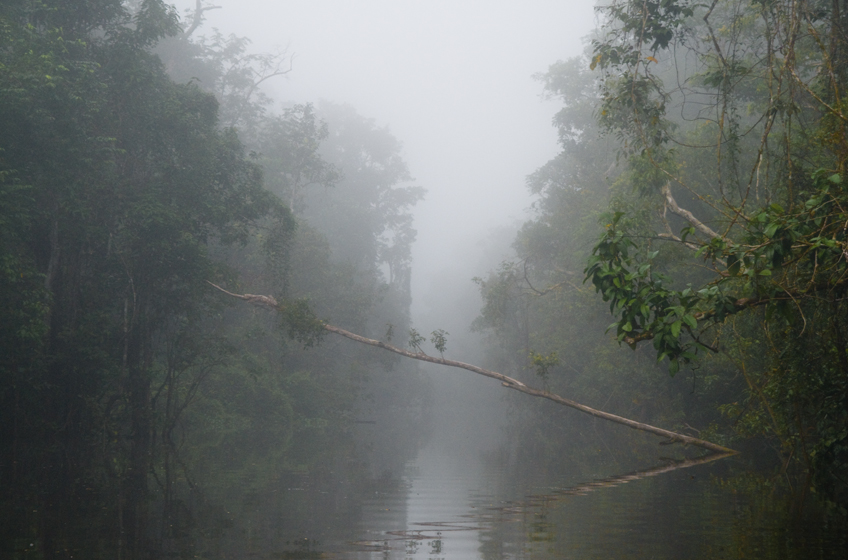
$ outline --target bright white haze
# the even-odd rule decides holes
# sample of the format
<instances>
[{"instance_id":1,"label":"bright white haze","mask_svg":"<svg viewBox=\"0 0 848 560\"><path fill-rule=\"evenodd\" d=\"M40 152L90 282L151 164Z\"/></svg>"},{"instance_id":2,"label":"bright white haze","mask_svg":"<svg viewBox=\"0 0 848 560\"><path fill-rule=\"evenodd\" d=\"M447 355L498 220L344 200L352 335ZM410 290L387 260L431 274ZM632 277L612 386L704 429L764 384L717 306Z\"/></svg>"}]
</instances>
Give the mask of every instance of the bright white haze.
<instances>
[{"instance_id":1,"label":"bright white haze","mask_svg":"<svg viewBox=\"0 0 848 560\"><path fill-rule=\"evenodd\" d=\"M545 71L554 61L579 55L595 20L592 1L519 0L438 0L432 1L372 0L345 1L301 0L214 0L223 8L209 11L199 34L210 33L212 28L252 39L252 52L268 52L284 46L295 55L293 71L270 86L269 91L280 102L317 102L324 100L351 104L359 113L388 128L404 145L404 156L416 181L429 192L415 210L417 239L413 252L413 318L427 312L420 302L431 277L451 267L464 276L456 282L469 282L468 266L456 268L449 260L471 252L461 245L473 245L495 227L524 220L531 200L524 178L557 153L556 134L550 122L558 104L541 100L541 86L531 75ZM181 0L175 4L182 14L195 1Z\"/></svg>"}]
</instances>

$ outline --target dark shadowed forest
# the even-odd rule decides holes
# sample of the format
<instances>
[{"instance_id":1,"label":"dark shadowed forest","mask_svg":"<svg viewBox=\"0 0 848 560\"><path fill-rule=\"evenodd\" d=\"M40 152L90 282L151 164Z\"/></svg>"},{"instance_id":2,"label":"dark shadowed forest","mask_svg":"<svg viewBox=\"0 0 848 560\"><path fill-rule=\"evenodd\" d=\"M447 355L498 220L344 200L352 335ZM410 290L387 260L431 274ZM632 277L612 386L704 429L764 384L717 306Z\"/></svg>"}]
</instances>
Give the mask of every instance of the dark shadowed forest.
<instances>
[{"instance_id":1,"label":"dark shadowed forest","mask_svg":"<svg viewBox=\"0 0 848 560\"><path fill-rule=\"evenodd\" d=\"M809 541L764 538L766 555L729 529L727 548L703 557L833 558L845 546L848 466L848 0L616 0L600 3L583 55L554 62L535 78L544 97L557 103L558 155L539 168L524 170L534 201L522 225L501 225L484 241L457 239L444 255L462 255L462 278L433 277L426 329L416 329L411 316L415 206L427 196L407 164L401 138L342 100L287 103L274 99L266 85L296 71L291 53L256 51L249 40L204 25L212 5L200 1L184 14L161 0L4 0L0 5L0 552L3 558L322 558L326 554L311 534L315 526L327 542L356 542L364 555L390 550L365 546L355 527L378 518L368 508L375 495L409 492L409 466L434 439L474 421L492 428L481 461L509 479L574 476L569 496L597 489L579 482L603 476L608 487L666 472L652 467L663 454L672 465L701 452L636 432L512 391L482 395L476 384L453 390L418 362L329 333L328 324L421 356L467 360L543 392L739 451L711 482L745 503L744 515L773 522L778 536L804 526L833 538L807 556ZM527 557L496 540L511 535L511 516L496 518L476 558ZM229 296L213 286L275 298L273 312ZM399 558L418 554L415 534L398 530L407 540ZM721 502L703 502L702 514L722 517ZM453 454L475 446L453 432ZM577 515L562 514L561 527L587 522ZM429 557L446 557L433 536ZM515 482L508 491L519 494L531 483ZM640 469L633 479L613 477Z\"/></svg>"}]
</instances>

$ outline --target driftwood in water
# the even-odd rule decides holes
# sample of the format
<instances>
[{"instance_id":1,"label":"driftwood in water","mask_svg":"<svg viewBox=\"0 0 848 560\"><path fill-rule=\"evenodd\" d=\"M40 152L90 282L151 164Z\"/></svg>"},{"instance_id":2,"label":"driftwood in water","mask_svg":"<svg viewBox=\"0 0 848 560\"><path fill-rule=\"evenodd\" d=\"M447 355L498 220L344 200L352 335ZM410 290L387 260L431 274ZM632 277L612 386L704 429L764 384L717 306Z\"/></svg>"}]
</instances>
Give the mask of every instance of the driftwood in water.
<instances>
[{"instance_id":1,"label":"driftwood in water","mask_svg":"<svg viewBox=\"0 0 848 560\"><path fill-rule=\"evenodd\" d=\"M412 359L466 370L501 381L502 386L533 396L550 400L559 404L581 411L594 417L667 438L667 443L674 443L678 442L695 446L719 453L738 453L733 450L701 439L663 429L598 410L550 392L532 388L517 380L508 376L470 364L440 357L435 357L402 349L381 341L367 338L338 327L322 322L323 329L327 331L361 343L383 349ZM246 301L253 304L276 310L280 309L278 302L271 296L232 293L210 282L213 287L229 295Z\"/></svg>"}]
</instances>

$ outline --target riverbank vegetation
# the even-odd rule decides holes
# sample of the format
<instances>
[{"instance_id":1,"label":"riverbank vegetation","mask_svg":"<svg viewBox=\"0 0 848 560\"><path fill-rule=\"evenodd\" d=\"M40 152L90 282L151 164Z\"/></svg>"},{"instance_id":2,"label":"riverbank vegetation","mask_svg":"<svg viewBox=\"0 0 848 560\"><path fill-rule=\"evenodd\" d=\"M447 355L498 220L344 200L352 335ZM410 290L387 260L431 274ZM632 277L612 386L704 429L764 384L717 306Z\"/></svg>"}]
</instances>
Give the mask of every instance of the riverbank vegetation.
<instances>
[{"instance_id":1,"label":"riverbank vegetation","mask_svg":"<svg viewBox=\"0 0 848 560\"><path fill-rule=\"evenodd\" d=\"M419 426L429 391L414 368L374 352L337 342L311 351L286 336L287 327L251 310L231 307L206 281L265 290L361 332L384 331L388 322L402 332L408 327L410 246L415 237L409 210L424 193L412 181L393 135L350 107L299 105L277 110L257 86L288 68L289 57L250 54L247 40L233 37L198 38L198 25L181 26L175 11L160 1L32 2L5 2L0 10L0 296L0 467L3 546L36 551L44 557L147 557L154 548L163 552L205 513L201 505L224 479L240 487L259 486L283 473L331 469L334 461L351 460L351 479L373 462L350 435L359 420L393 425L379 445L393 450L378 462L387 472L410 457L425 432ZM90 542L94 525L107 537Z\"/></svg>"},{"instance_id":2,"label":"riverbank vegetation","mask_svg":"<svg viewBox=\"0 0 848 560\"><path fill-rule=\"evenodd\" d=\"M535 218L525 224L513 244L518 257L479 282L487 302L477 324L494 338L498 367L523 369L528 379L537 376L556 392L643 421L697 433L775 461L777 473L800 472L802 483L844 501L848 455L848 359L846 341L846 212L845 169L847 149L845 102L848 31L843 3L620 1L599 9L604 21L583 57L553 64L539 79L547 93L564 104L555 118L562 152L530 176L527 184L538 197ZM587 429L551 422L546 410L528 417L524 430L526 445L551 449L552 462ZM621 348L599 335L608 331Z\"/></svg>"},{"instance_id":3,"label":"riverbank vegetation","mask_svg":"<svg viewBox=\"0 0 848 560\"><path fill-rule=\"evenodd\" d=\"M372 339L419 351L427 339L410 328L412 208L424 195L403 160L398 139L350 106L329 103L276 106L260 85L292 70L288 53L253 54L246 39L203 30L203 4L184 22L161 0L67 2L11 0L0 6L0 440L0 540L17 556L144 558L199 554L184 537L203 522L222 529L261 519L259 490L309 473L352 494L369 492L366 481L399 472L426 437L430 387L412 364L382 350L320 336L316 318ZM800 473L800 485L845 504L848 455L848 362L846 197L848 8L841 2L617 0L601 10L602 23L584 57L555 63L538 78L547 94L563 103L554 120L562 151L528 178L535 212L513 241L517 258L477 281L486 302L474 326L492 341L485 368L602 410L750 452L777 476ZM544 457L543 468L585 467L623 447L642 454L645 442L518 396L510 397L512 457ZM271 296L286 304L281 318L238 304L209 285ZM236 520L215 500L228 493L248 512ZM431 340L441 357L451 350L449 334L437 329ZM381 436L366 446L362 427L378 424ZM307 510L322 494L314 489L298 506Z\"/></svg>"}]
</instances>

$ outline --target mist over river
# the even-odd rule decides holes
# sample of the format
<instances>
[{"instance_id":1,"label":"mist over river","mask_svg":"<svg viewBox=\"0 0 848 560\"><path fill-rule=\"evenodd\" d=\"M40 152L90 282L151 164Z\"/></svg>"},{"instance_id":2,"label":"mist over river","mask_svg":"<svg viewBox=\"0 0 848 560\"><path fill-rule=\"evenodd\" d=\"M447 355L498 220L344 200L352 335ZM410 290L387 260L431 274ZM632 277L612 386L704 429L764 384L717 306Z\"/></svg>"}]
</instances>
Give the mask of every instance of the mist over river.
<instances>
[{"instance_id":1,"label":"mist over river","mask_svg":"<svg viewBox=\"0 0 848 560\"><path fill-rule=\"evenodd\" d=\"M595 0L357 0L2 0L0 18L0 560L331 559L345 560L698 559L812 560L848 557L848 4L848 0Z\"/></svg>"},{"instance_id":2,"label":"mist over river","mask_svg":"<svg viewBox=\"0 0 848 560\"><path fill-rule=\"evenodd\" d=\"M707 455L663 448L664 453L636 457L624 450L606 452L602 459L588 463L566 460L561 468L545 472L536 465L538 458L491 438L491 430L469 419L450 395L471 390L491 406L500 405L497 391L483 380L447 379L445 372L428 372L442 386L436 399L431 436L415 456L391 470L379 470L388 463L374 455L373 475L358 479L338 463L309 473L282 473L267 487L249 492L228 486L213 527L194 526L191 536L165 541L166 550L194 557L233 558L440 558L449 559L562 558L729 559L844 558L848 536L843 514L761 476L743 455L714 459ZM378 449L386 428L379 423L358 428L362 449ZM604 438L609 431L596 425L595 432ZM560 414L565 422L574 415Z\"/></svg>"}]
</instances>

